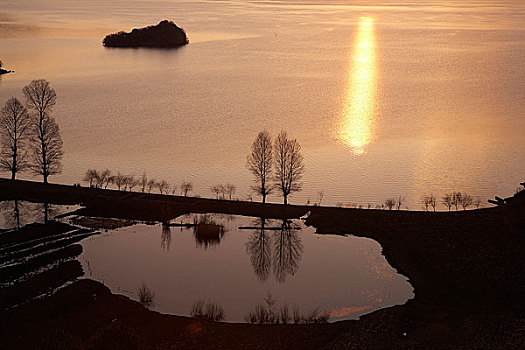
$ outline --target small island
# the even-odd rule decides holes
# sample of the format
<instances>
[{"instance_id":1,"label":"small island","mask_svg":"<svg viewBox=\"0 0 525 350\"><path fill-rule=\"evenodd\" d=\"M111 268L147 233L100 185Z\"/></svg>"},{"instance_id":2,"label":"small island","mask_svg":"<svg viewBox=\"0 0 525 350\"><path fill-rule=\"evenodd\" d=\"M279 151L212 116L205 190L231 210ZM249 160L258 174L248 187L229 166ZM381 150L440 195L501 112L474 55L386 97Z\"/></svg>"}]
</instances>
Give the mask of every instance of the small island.
<instances>
[{"instance_id":1,"label":"small island","mask_svg":"<svg viewBox=\"0 0 525 350\"><path fill-rule=\"evenodd\" d=\"M0 75L2 75L13 72L14 71L8 70L3 69L3 63L4 62L0 61Z\"/></svg>"},{"instance_id":2,"label":"small island","mask_svg":"<svg viewBox=\"0 0 525 350\"><path fill-rule=\"evenodd\" d=\"M158 25L150 26L138 29L136 28L128 33L123 31L116 33L107 35L103 40L103 45L107 47L144 47L167 48L173 48L188 44L189 41L184 30L171 21L163 20Z\"/></svg>"}]
</instances>

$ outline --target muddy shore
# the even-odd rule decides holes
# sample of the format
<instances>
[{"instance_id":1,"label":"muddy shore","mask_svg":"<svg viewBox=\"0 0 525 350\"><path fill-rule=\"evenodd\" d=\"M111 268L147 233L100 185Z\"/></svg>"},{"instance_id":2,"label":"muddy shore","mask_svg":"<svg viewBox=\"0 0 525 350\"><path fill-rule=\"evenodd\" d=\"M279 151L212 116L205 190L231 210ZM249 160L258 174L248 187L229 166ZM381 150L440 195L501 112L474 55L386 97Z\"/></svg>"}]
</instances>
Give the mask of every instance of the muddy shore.
<instances>
[{"instance_id":1,"label":"muddy shore","mask_svg":"<svg viewBox=\"0 0 525 350\"><path fill-rule=\"evenodd\" d=\"M89 280L77 281L49 297L35 300L0 313L0 348L58 348L56 344L66 344L64 348L161 348L174 348L315 349L412 348L525 349L525 274L523 270L525 251L525 191L510 199L507 205L487 209L436 213L280 205L146 194L84 188L0 179L0 200L22 199L27 201L83 205L79 215L140 220L166 221L185 213L214 212L275 218L296 218L310 212L305 224L315 227L319 234L357 235L371 238L379 242L389 263L401 273L408 276L416 297L403 305L383 309L364 316L360 320L323 324L299 325L253 325L217 323L176 316L163 315L146 309L136 302L112 293L102 284Z\"/></svg>"}]
</instances>

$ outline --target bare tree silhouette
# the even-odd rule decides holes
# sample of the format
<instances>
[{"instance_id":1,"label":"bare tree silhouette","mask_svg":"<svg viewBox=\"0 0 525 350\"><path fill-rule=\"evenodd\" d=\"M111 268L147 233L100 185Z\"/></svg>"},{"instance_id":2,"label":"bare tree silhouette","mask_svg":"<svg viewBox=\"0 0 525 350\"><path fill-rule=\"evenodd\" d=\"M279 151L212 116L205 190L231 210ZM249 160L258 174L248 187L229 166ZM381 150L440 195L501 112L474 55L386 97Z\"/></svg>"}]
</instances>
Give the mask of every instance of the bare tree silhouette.
<instances>
[{"instance_id":1,"label":"bare tree silhouette","mask_svg":"<svg viewBox=\"0 0 525 350\"><path fill-rule=\"evenodd\" d=\"M384 202L386 209L387 207L389 211L390 210L396 205L396 201L393 199L389 199L385 200L385 204Z\"/></svg>"},{"instance_id":2,"label":"bare tree silhouette","mask_svg":"<svg viewBox=\"0 0 525 350\"><path fill-rule=\"evenodd\" d=\"M449 213L453 205L454 201L454 197L455 197L454 193L446 193L442 198L442 203L446 205L448 209Z\"/></svg>"},{"instance_id":3,"label":"bare tree silhouette","mask_svg":"<svg viewBox=\"0 0 525 350\"><path fill-rule=\"evenodd\" d=\"M30 167L34 173L43 176L43 182L47 184L49 176L60 173L62 168L61 161L64 153L62 148L63 144L58 125L50 115L52 109L56 102L56 93L46 80L34 80L22 89L26 99L26 106L35 112L33 118L33 133L37 140L33 145L33 161Z\"/></svg>"},{"instance_id":4,"label":"bare tree silhouette","mask_svg":"<svg viewBox=\"0 0 525 350\"><path fill-rule=\"evenodd\" d=\"M114 182L117 187L118 190L121 190L121 187L125 186L126 182L126 175L124 175L119 172L115 175L114 180Z\"/></svg>"},{"instance_id":5,"label":"bare tree silhouette","mask_svg":"<svg viewBox=\"0 0 525 350\"><path fill-rule=\"evenodd\" d=\"M400 210L401 207L404 202L404 200L405 198L401 196L398 196L397 200L395 200L396 209L399 210Z\"/></svg>"},{"instance_id":6,"label":"bare tree silhouette","mask_svg":"<svg viewBox=\"0 0 525 350\"><path fill-rule=\"evenodd\" d=\"M279 283L284 283L288 275L293 275L298 269L300 261L302 257L303 246L300 238L296 231L292 229L291 224L288 220L283 220L280 231L276 232L273 239L274 248L273 265L274 276Z\"/></svg>"},{"instance_id":7,"label":"bare tree silhouette","mask_svg":"<svg viewBox=\"0 0 525 350\"><path fill-rule=\"evenodd\" d=\"M88 169L85 173L85 174L82 180L83 181L89 184L89 187L94 187L99 177L100 177L98 171L95 169Z\"/></svg>"},{"instance_id":8,"label":"bare tree silhouette","mask_svg":"<svg viewBox=\"0 0 525 350\"><path fill-rule=\"evenodd\" d=\"M152 190L157 187L157 182L153 179L149 179L147 183L148 194L149 192L150 194Z\"/></svg>"},{"instance_id":9,"label":"bare tree silhouette","mask_svg":"<svg viewBox=\"0 0 525 350\"><path fill-rule=\"evenodd\" d=\"M6 101L5 105L0 111L0 140L1 144L0 155L0 170L11 172L11 179L15 180L17 173L24 170L28 167L27 158L27 143L29 139L29 134L31 123L31 119L26 109L17 98L13 97Z\"/></svg>"},{"instance_id":10,"label":"bare tree silhouette","mask_svg":"<svg viewBox=\"0 0 525 350\"><path fill-rule=\"evenodd\" d=\"M250 258L254 272L260 281L266 281L269 276L271 268L271 236L266 232L265 227L267 219L263 218L259 218L254 221L254 226L259 227L257 230L254 230L246 243L246 250Z\"/></svg>"},{"instance_id":11,"label":"bare tree silhouette","mask_svg":"<svg viewBox=\"0 0 525 350\"><path fill-rule=\"evenodd\" d=\"M107 189L107 188L112 181L111 171L108 169L104 169L100 174L97 180L97 186L101 188Z\"/></svg>"},{"instance_id":12,"label":"bare tree silhouette","mask_svg":"<svg viewBox=\"0 0 525 350\"><path fill-rule=\"evenodd\" d=\"M276 185L280 190L283 196L284 204L288 204L287 198L292 192L300 191L302 185L300 181L304 170L303 157L300 152L301 148L296 139L289 140L285 131L281 131L275 141L274 147L275 163L275 171L274 176L276 183Z\"/></svg>"},{"instance_id":13,"label":"bare tree silhouette","mask_svg":"<svg viewBox=\"0 0 525 350\"><path fill-rule=\"evenodd\" d=\"M127 176L126 179L127 186L130 192L132 191L132 189L140 184L140 180L136 178L135 177L133 174L131 174Z\"/></svg>"},{"instance_id":14,"label":"bare tree silhouette","mask_svg":"<svg viewBox=\"0 0 525 350\"><path fill-rule=\"evenodd\" d=\"M221 193L221 189L222 185L218 184L220 185L211 186L213 187L210 188L211 192L215 193L216 197L216 199L219 199L219 194Z\"/></svg>"},{"instance_id":15,"label":"bare tree silhouette","mask_svg":"<svg viewBox=\"0 0 525 350\"><path fill-rule=\"evenodd\" d=\"M160 194L168 193L169 191L169 183L167 181L163 180L161 180L161 181L157 183L157 187L159 191Z\"/></svg>"},{"instance_id":16,"label":"bare tree silhouette","mask_svg":"<svg viewBox=\"0 0 525 350\"><path fill-rule=\"evenodd\" d=\"M463 194L460 192L455 192L454 190L453 195L453 199L452 203L455 207L456 211L458 211L460 205L461 205Z\"/></svg>"},{"instance_id":17,"label":"bare tree silhouette","mask_svg":"<svg viewBox=\"0 0 525 350\"><path fill-rule=\"evenodd\" d=\"M460 200L460 203L464 211L465 210L469 207L469 206L473 204L473 197L465 193L463 193Z\"/></svg>"},{"instance_id":18,"label":"bare tree silhouette","mask_svg":"<svg viewBox=\"0 0 525 350\"><path fill-rule=\"evenodd\" d=\"M183 181L181 187L181 194L182 192L183 196L187 196L189 192L190 192L193 190L193 186L191 182L187 181Z\"/></svg>"},{"instance_id":19,"label":"bare tree silhouette","mask_svg":"<svg viewBox=\"0 0 525 350\"><path fill-rule=\"evenodd\" d=\"M226 193L228 193L229 199L230 200L232 200L232 195L234 194L236 190L236 186L232 184L226 184L224 187Z\"/></svg>"},{"instance_id":20,"label":"bare tree silhouette","mask_svg":"<svg viewBox=\"0 0 525 350\"><path fill-rule=\"evenodd\" d=\"M256 140L252 143L252 151L248 156L246 165L255 177L255 183L257 184L252 187L256 193L262 196L262 203L266 203L266 196L271 193L272 187L269 183L271 177L272 167L272 144L270 135L266 130L258 133Z\"/></svg>"},{"instance_id":21,"label":"bare tree silhouette","mask_svg":"<svg viewBox=\"0 0 525 350\"><path fill-rule=\"evenodd\" d=\"M148 179L146 173L147 172L143 172L143 173L140 179L141 192L143 192L144 193L147 187L148 183Z\"/></svg>"}]
</instances>

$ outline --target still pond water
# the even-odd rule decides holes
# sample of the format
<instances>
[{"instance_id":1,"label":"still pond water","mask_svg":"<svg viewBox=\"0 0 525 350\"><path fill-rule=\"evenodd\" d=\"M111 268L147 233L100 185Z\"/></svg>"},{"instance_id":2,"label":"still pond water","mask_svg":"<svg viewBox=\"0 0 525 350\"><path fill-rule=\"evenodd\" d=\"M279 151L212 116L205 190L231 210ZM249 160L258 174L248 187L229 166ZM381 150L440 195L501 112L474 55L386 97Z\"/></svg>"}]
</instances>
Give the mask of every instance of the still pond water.
<instances>
[{"instance_id":1,"label":"still pond water","mask_svg":"<svg viewBox=\"0 0 525 350\"><path fill-rule=\"evenodd\" d=\"M168 314L190 315L193 304L199 300L215 302L224 308L226 322L244 322L247 315L270 294L276 302L276 309L285 304L292 310L296 306L304 315L316 310L329 312L331 321L357 318L361 315L381 308L404 303L413 296L413 289L406 279L390 266L381 253L382 247L374 240L352 236L317 235L314 228L304 226L300 220L285 222L278 220L268 220L263 223L257 218L213 214L182 217L174 221L189 223L205 220L221 230L212 233L208 228L190 228L140 224L106 232L82 241L84 250L79 259L83 265L85 277L101 281L114 292L138 300L139 286L143 283L155 293L153 310Z\"/></svg>"}]
</instances>

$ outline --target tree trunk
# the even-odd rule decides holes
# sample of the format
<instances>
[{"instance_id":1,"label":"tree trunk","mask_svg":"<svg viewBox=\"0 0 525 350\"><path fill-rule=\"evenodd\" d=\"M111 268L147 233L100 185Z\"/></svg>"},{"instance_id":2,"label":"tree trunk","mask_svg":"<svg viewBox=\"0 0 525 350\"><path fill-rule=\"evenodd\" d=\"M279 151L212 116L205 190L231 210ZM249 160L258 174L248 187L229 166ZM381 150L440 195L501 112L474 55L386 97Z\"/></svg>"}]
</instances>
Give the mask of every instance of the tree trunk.
<instances>
[{"instance_id":1,"label":"tree trunk","mask_svg":"<svg viewBox=\"0 0 525 350\"><path fill-rule=\"evenodd\" d=\"M264 204L266 201L266 194L263 194L262 197L262 203Z\"/></svg>"},{"instance_id":2,"label":"tree trunk","mask_svg":"<svg viewBox=\"0 0 525 350\"><path fill-rule=\"evenodd\" d=\"M283 195L284 199L284 205L287 205L288 204L287 199L287 195Z\"/></svg>"}]
</instances>

